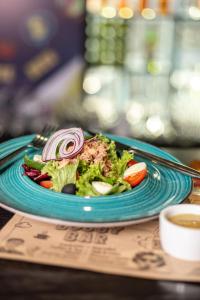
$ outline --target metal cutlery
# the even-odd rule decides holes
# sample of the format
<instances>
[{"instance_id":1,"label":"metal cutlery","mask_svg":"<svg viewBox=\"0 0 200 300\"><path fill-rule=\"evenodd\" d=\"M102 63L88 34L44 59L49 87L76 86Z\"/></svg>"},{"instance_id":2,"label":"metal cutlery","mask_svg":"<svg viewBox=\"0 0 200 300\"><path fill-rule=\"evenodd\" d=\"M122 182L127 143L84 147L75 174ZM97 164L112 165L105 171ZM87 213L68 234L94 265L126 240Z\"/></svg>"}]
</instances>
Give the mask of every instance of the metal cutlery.
<instances>
[{"instance_id":1,"label":"metal cutlery","mask_svg":"<svg viewBox=\"0 0 200 300\"><path fill-rule=\"evenodd\" d=\"M16 157L22 152L28 149L38 149L43 147L48 139L48 137L56 130L56 126L46 125L43 130L32 139L32 141L25 145L17 149L1 159L0 160L0 168L7 164L8 163L14 158Z\"/></svg>"}]
</instances>

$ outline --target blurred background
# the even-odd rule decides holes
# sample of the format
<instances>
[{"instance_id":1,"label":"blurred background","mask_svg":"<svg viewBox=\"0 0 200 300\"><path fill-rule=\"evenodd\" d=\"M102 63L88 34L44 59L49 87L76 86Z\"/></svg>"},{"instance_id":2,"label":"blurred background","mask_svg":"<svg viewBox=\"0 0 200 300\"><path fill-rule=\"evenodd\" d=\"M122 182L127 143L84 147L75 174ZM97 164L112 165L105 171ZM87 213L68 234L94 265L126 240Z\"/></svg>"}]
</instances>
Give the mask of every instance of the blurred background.
<instances>
[{"instance_id":1,"label":"blurred background","mask_svg":"<svg viewBox=\"0 0 200 300\"><path fill-rule=\"evenodd\" d=\"M44 0L0 0L0 139L3 140L25 134L40 131L46 123L57 123L67 127L76 125L91 129L95 129L136 138L161 146L200 146L200 0Z\"/></svg>"}]
</instances>

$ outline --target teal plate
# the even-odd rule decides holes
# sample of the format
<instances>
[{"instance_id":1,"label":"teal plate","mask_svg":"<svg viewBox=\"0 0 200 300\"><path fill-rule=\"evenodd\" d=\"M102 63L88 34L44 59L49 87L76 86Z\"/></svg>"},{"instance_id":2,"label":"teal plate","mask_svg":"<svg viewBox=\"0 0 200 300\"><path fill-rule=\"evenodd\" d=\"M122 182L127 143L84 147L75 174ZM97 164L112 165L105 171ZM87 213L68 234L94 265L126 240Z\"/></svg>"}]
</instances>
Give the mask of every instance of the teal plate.
<instances>
[{"instance_id":1,"label":"teal plate","mask_svg":"<svg viewBox=\"0 0 200 300\"><path fill-rule=\"evenodd\" d=\"M19 213L38 220L59 224L90 227L129 225L129 224L140 223L157 217L161 210L170 205L180 204L190 194L192 187L192 182L191 178L187 176L168 168L154 164L147 160L136 156L136 160L146 162L148 169L148 174L141 184L129 191L123 193L110 196L103 196L88 198L54 192L46 189L36 184L23 174L23 167L22 169L23 158L20 158L0 175L0 205L10 211ZM133 139L111 135L108 136L112 139L123 143L149 152L174 161L178 161L175 157L149 144ZM0 159L7 154L30 141L34 136L25 136L5 142L0 145Z\"/></svg>"}]
</instances>

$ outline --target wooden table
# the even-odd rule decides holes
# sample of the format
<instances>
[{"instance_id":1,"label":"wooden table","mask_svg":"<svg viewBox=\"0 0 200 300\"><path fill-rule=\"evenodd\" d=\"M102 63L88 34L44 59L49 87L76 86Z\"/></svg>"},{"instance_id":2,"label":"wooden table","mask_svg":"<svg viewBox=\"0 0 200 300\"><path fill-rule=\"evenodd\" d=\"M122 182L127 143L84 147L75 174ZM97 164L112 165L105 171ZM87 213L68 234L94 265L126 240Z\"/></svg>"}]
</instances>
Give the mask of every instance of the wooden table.
<instances>
[{"instance_id":1,"label":"wooden table","mask_svg":"<svg viewBox=\"0 0 200 300\"><path fill-rule=\"evenodd\" d=\"M137 299L154 300L175 300L184 299L195 300L200 299L200 284L186 283L141 279L119 276L107 275L80 270L74 270L66 268L56 267L6 260L0 260L0 299L4 300L8 299L21 300L27 299L56 300L96 300L100 299L107 300L133 300ZM169 149L169 151L184 161L183 156L189 161L191 157L198 158L200 153L199 148L192 152L184 152L183 150ZM0 229L12 216L12 214L0 208Z\"/></svg>"}]
</instances>

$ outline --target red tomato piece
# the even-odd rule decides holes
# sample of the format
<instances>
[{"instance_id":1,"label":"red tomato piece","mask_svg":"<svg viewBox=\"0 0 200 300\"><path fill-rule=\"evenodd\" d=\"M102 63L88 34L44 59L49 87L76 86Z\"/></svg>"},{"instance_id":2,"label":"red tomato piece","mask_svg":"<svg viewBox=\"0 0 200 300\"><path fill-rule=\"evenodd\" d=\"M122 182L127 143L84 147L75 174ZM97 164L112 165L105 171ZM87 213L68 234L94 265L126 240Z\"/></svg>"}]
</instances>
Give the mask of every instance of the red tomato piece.
<instances>
[{"instance_id":1,"label":"red tomato piece","mask_svg":"<svg viewBox=\"0 0 200 300\"><path fill-rule=\"evenodd\" d=\"M125 171L124 176L124 180L126 181L133 187L139 184L145 177L147 173L147 168L145 163L143 162L139 163L137 163L131 166Z\"/></svg>"},{"instance_id":2,"label":"red tomato piece","mask_svg":"<svg viewBox=\"0 0 200 300\"><path fill-rule=\"evenodd\" d=\"M128 168L129 167L137 163L138 162L132 159L127 163Z\"/></svg>"},{"instance_id":3,"label":"red tomato piece","mask_svg":"<svg viewBox=\"0 0 200 300\"><path fill-rule=\"evenodd\" d=\"M139 184L145 177L147 173L147 172L146 168L145 170L141 171L134 175L126 177L124 180L126 181L133 187Z\"/></svg>"},{"instance_id":4,"label":"red tomato piece","mask_svg":"<svg viewBox=\"0 0 200 300\"><path fill-rule=\"evenodd\" d=\"M43 187L49 189L53 186L53 185L52 181L48 180L44 180L46 181L41 181L39 184Z\"/></svg>"}]
</instances>

